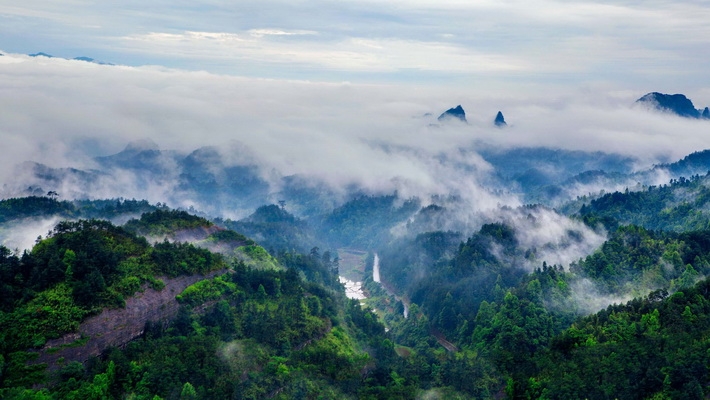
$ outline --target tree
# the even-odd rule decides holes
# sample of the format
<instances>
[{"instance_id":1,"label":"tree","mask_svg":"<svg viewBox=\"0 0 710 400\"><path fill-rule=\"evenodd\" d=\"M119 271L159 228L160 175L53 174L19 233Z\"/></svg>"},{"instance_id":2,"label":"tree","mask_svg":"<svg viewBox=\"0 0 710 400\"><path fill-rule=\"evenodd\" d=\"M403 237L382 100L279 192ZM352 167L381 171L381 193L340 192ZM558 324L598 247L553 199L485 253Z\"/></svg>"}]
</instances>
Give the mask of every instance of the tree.
<instances>
[{"instance_id":1,"label":"tree","mask_svg":"<svg viewBox=\"0 0 710 400\"><path fill-rule=\"evenodd\" d=\"M197 393L193 385L188 382L186 382L183 386L180 397L180 400L194 400L198 398Z\"/></svg>"}]
</instances>

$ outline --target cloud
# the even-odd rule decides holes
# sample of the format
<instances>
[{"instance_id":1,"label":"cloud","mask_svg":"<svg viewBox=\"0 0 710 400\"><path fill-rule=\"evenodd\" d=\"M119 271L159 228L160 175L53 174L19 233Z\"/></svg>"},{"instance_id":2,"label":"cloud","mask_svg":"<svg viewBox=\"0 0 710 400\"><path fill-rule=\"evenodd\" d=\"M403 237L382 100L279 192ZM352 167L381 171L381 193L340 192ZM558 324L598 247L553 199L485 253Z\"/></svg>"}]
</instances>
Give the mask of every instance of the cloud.
<instances>
[{"instance_id":1,"label":"cloud","mask_svg":"<svg viewBox=\"0 0 710 400\"><path fill-rule=\"evenodd\" d=\"M19 221L15 221L3 224L0 228L0 245L4 246L9 249L16 252L18 256L25 250L29 250L35 245L36 241L39 236L45 237L50 232L51 232L58 222L60 222L60 218L54 217L55 218L38 219L26 218Z\"/></svg>"},{"instance_id":2,"label":"cloud","mask_svg":"<svg viewBox=\"0 0 710 400\"><path fill-rule=\"evenodd\" d=\"M398 190L401 196L454 195L466 199L470 207L488 209L503 205L517 206L521 201L507 189L496 187L495 170L477 152L483 147L544 146L574 150L615 152L637 157L639 169L660 161L674 160L706 146L707 121L685 119L630 106L644 92L604 91L604 87L528 96L480 93L423 86L384 84L331 83L237 77L156 67L107 66L68 60L8 54L0 58L0 90L7 95L0 98L0 133L8 150L3 160L1 182L24 182L11 166L30 160L56 167L71 167L87 170L98 168L91 157L116 153L131 141L149 138L163 149L187 153L203 146L218 146L226 165L256 164L262 168L260 174L278 190L278 178L298 173L340 189L353 184L381 194ZM155 190L148 193L134 184L136 176L128 172L117 174L93 192L103 196L146 197L155 202L172 192L179 170L152 185ZM459 103L467 112L469 124L438 124L434 116ZM510 126L503 130L494 128L491 120L502 109Z\"/></svg>"},{"instance_id":3,"label":"cloud","mask_svg":"<svg viewBox=\"0 0 710 400\"><path fill-rule=\"evenodd\" d=\"M271 35L278 36L308 35L316 35L317 33L316 31L302 30L298 30L288 31L277 29L252 29L248 31L252 36L259 37L267 36Z\"/></svg>"},{"instance_id":4,"label":"cloud","mask_svg":"<svg viewBox=\"0 0 710 400\"><path fill-rule=\"evenodd\" d=\"M519 60L510 57L473 51L462 46L446 42L391 39L374 39L355 37L329 41L308 40L302 43L282 39L293 36L316 35L313 31L287 31L268 29L253 29L242 33L188 31L181 33L165 33L153 32L125 37L121 40L134 51L171 56L192 58L198 56L204 61L230 59L235 61L274 65L279 64L292 67L296 64L323 69L357 72L395 72L401 70L431 71L465 73L476 72L485 73L522 70L527 67Z\"/></svg>"},{"instance_id":5,"label":"cloud","mask_svg":"<svg viewBox=\"0 0 710 400\"><path fill-rule=\"evenodd\" d=\"M571 296L562 302L550 300L546 301L546 306L567 313L572 312L583 315L595 313L613 304L624 304L636 297L630 294L622 295L616 295L605 293L598 288L595 283L586 278L581 278L573 281L569 287ZM647 292L642 295L647 295Z\"/></svg>"}]
</instances>

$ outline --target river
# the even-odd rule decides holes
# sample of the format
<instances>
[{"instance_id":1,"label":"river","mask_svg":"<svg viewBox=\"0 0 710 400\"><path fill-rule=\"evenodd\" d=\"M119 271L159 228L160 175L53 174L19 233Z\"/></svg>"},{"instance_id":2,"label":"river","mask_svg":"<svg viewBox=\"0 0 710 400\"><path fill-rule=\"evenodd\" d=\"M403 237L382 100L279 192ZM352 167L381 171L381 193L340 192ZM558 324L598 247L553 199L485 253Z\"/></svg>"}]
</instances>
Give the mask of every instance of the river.
<instances>
[{"instance_id":1,"label":"river","mask_svg":"<svg viewBox=\"0 0 710 400\"><path fill-rule=\"evenodd\" d=\"M393 296L398 301L402 302L404 309L403 314L406 319L408 317L409 307L408 302L403 300L398 296L394 292L386 283L381 281L380 274L380 261L379 257L375 252L372 269L372 277L373 281L379 284L386 291L388 295ZM340 282L344 285L347 298L361 300L367 298L362 289L362 282L351 280L342 275L338 277ZM349 277L353 278L354 274L350 273ZM361 257L364 257L365 253L363 252Z\"/></svg>"},{"instance_id":2,"label":"river","mask_svg":"<svg viewBox=\"0 0 710 400\"><path fill-rule=\"evenodd\" d=\"M409 307L408 303L395 294L387 284L382 282L380 276L380 267L379 258L376 252L374 256L373 267L373 281L380 284L380 285L389 295L394 297L398 301L400 301L403 305L404 310L403 313L404 317L407 318L409 311Z\"/></svg>"}]
</instances>

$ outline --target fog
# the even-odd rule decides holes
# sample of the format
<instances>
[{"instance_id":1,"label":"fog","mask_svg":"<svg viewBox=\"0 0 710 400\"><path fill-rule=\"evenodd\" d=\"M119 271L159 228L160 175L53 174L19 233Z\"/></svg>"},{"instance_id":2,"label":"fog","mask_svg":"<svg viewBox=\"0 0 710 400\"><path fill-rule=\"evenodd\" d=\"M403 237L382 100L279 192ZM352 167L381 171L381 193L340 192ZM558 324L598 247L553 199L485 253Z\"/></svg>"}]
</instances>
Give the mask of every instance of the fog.
<instances>
[{"instance_id":1,"label":"fog","mask_svg":"<svg viewBox=\"0 0 710 400\"><path fill-rule=\"evenodd\" d=\"M322 188L341 202L351 189L372 194L397 194L402 199L418 197L426 204L437 204L447 208L428 228L474 233L486 222L504 222L514 227L520 247L537 250L536 257L524 265L531 270L544 262L566 266L596 250L606 236L545 207L525 208L518 188L502 185L495 168L479 154L484 149L546 146L561 149L615 153L634 158L633 170L642 171L657 163L673 161L705 148L710 121L687 119L633 105L635 100L650 91L615 90L602 86L541 93L483 93L426 85L338 83L240 77L151 66L139 67L113 66L51 58L6 54L0 57L0 131L4 146L0 175L2 198L23 194L37 182L39 163L55 169L62 179L41 181L43 191L56 190L62 198L138 198L184 208L190 207L237 220L253 212L253 205L218 211L219 199L197 200L178 191L181 173L176 160L206 146L214 146L216 156L208 152L196 154L218 178L229 166L255 166L256 175L269 185L260 203L279 200L285 177L296 175L317 192ZM157 171L141 171L117 165L109 169L95 158L119 153L126 148L161 149ZM36 237L54 227L55 219L11 227L14 239L4 239L3 245L20 250L30 248ZM569 197L634 187L639 183L633 179L621 181L599 180L588 184L576 183L563 188ZM579 296L578 306L590 311L620 299L603 299L588 282L572 288ZM438 114L460 103L467 112L468 123L436 121ZM671 177L660 169L645 184L663 184ZM510 126L500 129L492 124L499 109ZM393 229L394 235L410 234L404 224Z\"/></svg>"},{"instance_id":2,"label":"fog","mask_svg":"<svg viewBox=\"0 0 710 400\"><path fill-rule=\"evenodd\" d=\"M0 228L0 245L4 246L19 255L25 250L30 250L35 244L38 237L46 237L54 228L61 219L57 217L37 219L27 218L20 220L2 224Z\"/></svg>"},{"instance_id":3,"label":"fog","mask_svg":"<svg viewBox=\"0 0 710 400\"><path fill-rule=\"evenodd\" d=\"M640 294L643 296L647 295L650 290L642 289L639 292L629 293L625 295L611 295L603 293L593 282L586 278L582 278L573 281L570 286L571 298L563 304L556 302L548 302L545 306L567 312L573 311L581 315L586 315L594 313L607 307L613 304L624 304Z\"/></svg>"},{"instance_id":4,"label":"fog","mask_svg":"<svg viewBox=\"0 0 710 400\"><path fill-rule=\"evenodd\" d=\"M500 204L517 205L520 200L509 194L493 194L487 187L495 170L476 153L479 146L547 146L564 149L613 152L636 157L638 170L662 161L673 160L704 147L708 121L685 119L632 106L635 99L646 93L575 91L561 95L516 98L486 93L465 93L413 85L376 85L257 79L148 67L109 66L60 59L7 54L0 58L0 83L4 95L0 99L1 133L7 148L2 160L2 183L22 185L25 178L13 167L29 160L55 167L71 167L89 171L98 167L91 158L120 152L131 141L150 139L161 149L187 153L205 145L218 146L225 164L258 164L262 177L276 185L277 177L299 174L338 188L353 184L377 193L398 192L404 197L456 194L486 209ZM96 197L142 197L156 202L171 192L175 177L168 174L144 187L135 187L136 177L124 171L100 177L92 191ZM437 123L435 116L458 103L466 109L469 123ZM497 111L502 109L510 126L502 130L491 123ZM71 181L59 188L63 194L72 193ZM165 171L176 171L166 158Z\"/></svg>"}]
</instances>

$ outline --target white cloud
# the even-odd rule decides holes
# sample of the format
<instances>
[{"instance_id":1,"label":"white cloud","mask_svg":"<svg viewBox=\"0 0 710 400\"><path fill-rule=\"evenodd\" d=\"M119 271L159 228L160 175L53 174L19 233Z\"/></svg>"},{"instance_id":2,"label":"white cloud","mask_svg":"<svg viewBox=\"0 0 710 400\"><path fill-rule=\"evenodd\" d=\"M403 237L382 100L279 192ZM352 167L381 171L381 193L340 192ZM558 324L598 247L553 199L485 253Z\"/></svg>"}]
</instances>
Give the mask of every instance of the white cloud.
<instances>
[{"instance_id":1,"label":"white cloud","mask_svg":"<svg viewBox=\"0 0 710 400\"><path fill-rule=\"evenodd\" d=\"M274 37L312 34L265 30L251 30L243 33L206 32L162 33L153 32L142 35L135 35L123 38L134 51L183 57L200 57L205 60L216 59L229 59L266 64L313 66L321 69L364 72L395 72L401 70L411 70L465 73L476 72L486 73L522 70L526 68L520 60L510 57L475 52L455 44L433 41L426 42L410 40L351 38L335 42L312 41L295 44L291 41L270 40Z\"/></svg>"},{"instance_id":2,"label":"white cloud","mask_svg":"<svg viewBox=\"0 0 710 400\"><path fill-rule=\"evenodd\" d=\"M235 150L231 162L255 162L263 167L264 178L301 173L338 187L354 183L378 192L399 191L403 196L457 193L476 209L494 208L499 204L518 205L519 201L507 192L492 192L486 187L496 172L476 153L481 144L503 146L548 146L573 150L601 150L639 157L640 168L661 160L676 159L706 147L707 121L691 120L631 107L631 103L644 92L587 89L525 97L503 94L475 93L427 86L332 83L245 78L154 67L105 66L82 62L7 54L0 58L0 111L0 134L9 150L2 161L2 182L16 178L11 166L29 159L56 167L93 168L90 156L118 153L131 140L150 138L162 148L187 152L206 145L220 146L225 154L231 153L225 146L236 141L248 150ZM141 190L131 186L132 175L122 176L95 194L144 197L156 202L171 192L171 181L157 182L153 191L143 196ZM440 112L461 103L468 114L469 124L449 124L430 126ZM502 110L510 126L502 130L492 127L492 120L498 110Z\"/></svg>"},{"instance_id":3,"label":"white cloud","mask_svg":"<svg viewBox=\"0 0 710 400\"><path fill-rule=\"evenodd\" d=\"M308 35L315 35L318 33L314 31L304 30L300 30L288 31L277 29L252 29L248 31L252 36L259 37L271 35L278 36Z\"/></svg>"}]
</instances>

